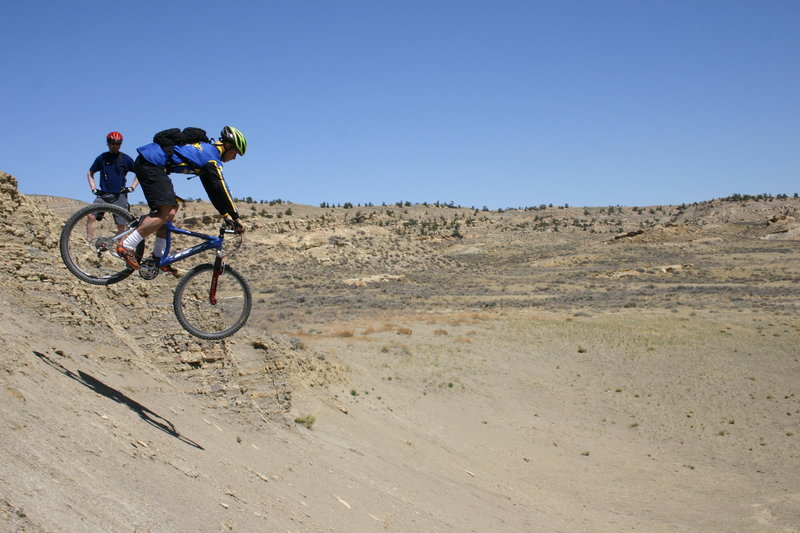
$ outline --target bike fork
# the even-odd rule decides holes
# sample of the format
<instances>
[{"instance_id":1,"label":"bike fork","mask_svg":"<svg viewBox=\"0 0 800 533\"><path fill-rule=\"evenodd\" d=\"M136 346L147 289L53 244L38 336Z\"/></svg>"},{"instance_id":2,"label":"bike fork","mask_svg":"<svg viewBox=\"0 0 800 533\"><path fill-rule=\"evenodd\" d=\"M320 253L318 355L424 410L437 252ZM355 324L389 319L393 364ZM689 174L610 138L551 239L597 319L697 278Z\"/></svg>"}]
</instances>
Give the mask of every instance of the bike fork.
<instances>
[{"instance_id":1,"label":"bike fork","mask_svg":"<svg viewBox=\"0 0 800 533\"><path fill-rule=\"evenodd\" d=\"M224 269L224 263L223 258L217 257L215 260L214 267L209 295L209 300L212 306L217 304L216 296L218 281L219 277L222 273Z\"/></svg>"}]
</instances>

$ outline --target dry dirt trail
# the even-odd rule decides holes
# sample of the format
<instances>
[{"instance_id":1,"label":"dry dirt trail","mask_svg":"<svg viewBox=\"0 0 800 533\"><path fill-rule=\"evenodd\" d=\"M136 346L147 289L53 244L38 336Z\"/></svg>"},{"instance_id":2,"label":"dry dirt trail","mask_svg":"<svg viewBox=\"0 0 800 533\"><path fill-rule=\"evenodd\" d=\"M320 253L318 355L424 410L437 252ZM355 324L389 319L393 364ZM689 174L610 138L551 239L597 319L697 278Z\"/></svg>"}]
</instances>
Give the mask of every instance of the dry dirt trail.
<instances>
[{"instance_id":1,"label":"dry dirt trail","mask_svg":"<svg viewBox=\"0 0 800 533\"><path fill-rule=\"evenodd\" d=\"M619 211L610 208L500 212L420 206L348 210L260 204L249 211L248 254L233 260L254 287L258 302L250 323L228 342L200 342L182 331L170 311L173 280L132 278L111 288L91 287L72 278L60 262L56 240L63 218L80 204L71 200L20 195L14 178L0 172L0 457L0 531L40 532L395 531L800 532L800 297L800 253L794 200ZM186 216L201 225L208 204L187 205Z\"/></svg>"}]
</instances>

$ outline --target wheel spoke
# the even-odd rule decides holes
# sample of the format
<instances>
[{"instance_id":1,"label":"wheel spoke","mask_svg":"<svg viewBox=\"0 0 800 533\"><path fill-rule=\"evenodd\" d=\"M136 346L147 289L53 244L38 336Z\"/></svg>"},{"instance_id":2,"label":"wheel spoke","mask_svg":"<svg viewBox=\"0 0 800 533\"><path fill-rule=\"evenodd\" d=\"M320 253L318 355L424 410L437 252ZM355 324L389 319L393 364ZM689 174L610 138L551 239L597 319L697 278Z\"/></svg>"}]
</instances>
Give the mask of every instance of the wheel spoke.
<instances>
[{"instance_id":1,"label":"wheel spoke","mask_svg":"<svg viewBox=\"0 0 800 533\"><path fill-rule=\"evenodd\" d=\"M78 211L66 222L60 237L60 248L62 257L68 269L81 280L94 284L105 285L118 282L130 275L130 269L110 251L113 240L118 236L119 232L114 215L121 221L128 223L134 220L134 216L121 207L104 204L93 204Z\"/></svg>"},{"instance_id":2,"label":"wheel spoke","mask_svg":"<svg viewBox=\"0 0 800 533\"><path fill-rule=\"evenodd\" d=\"M250 289L245 280L233 268L227 267L218 278L216 293L216 303L212 305L209 295L214 269L209 263L194 268L180 281L176 291L174 305L177 318L185 329L196 336L206 339L220 339L235 333L245 322L249 316L251 305Z\"/></svg>"}]
</instances>

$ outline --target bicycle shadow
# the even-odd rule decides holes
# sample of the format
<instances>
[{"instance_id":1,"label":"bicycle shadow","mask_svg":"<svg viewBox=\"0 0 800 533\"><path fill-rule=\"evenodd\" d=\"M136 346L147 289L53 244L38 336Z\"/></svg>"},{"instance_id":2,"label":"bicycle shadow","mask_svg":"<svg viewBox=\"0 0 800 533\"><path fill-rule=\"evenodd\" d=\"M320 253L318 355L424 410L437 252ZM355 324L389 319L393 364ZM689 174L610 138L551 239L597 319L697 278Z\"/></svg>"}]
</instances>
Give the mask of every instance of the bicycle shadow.
<instances>
[{"instance_id":1,"label":"bicycle shadow","mask_svg":"<svg viewBox=\"0 0 800 533\"><path fill-rule=\"evenodd\" d=\"M94 377L80 370L75 373L42 353L35 351L33 353L42 361L69 378L74 380L99 394L128 407L147 423L173 437L189 445L201 450L205 450L202 446L179 433L170 421L117 390Z\"/></svg>"}]
</instances>

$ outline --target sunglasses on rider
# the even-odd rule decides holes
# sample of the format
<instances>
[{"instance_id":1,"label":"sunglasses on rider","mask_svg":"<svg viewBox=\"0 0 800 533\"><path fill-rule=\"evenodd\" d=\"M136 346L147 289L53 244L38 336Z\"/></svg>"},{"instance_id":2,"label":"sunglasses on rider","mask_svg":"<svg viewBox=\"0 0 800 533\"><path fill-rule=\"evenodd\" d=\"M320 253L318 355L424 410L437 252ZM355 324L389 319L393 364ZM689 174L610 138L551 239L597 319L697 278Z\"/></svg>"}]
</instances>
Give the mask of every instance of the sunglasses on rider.
<instances>
[{"instance_id":1,"label":"sunglasses on rider","mask_svg":"<svg viewBox=\"0 0 800 533\"><path fill-rule=\"evenodd\" d=\"M111 145L121 145L121 141L108 141L108 144Z\"/></svg>"}]
</instances>

